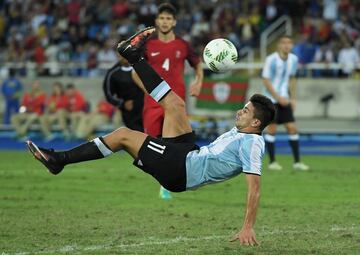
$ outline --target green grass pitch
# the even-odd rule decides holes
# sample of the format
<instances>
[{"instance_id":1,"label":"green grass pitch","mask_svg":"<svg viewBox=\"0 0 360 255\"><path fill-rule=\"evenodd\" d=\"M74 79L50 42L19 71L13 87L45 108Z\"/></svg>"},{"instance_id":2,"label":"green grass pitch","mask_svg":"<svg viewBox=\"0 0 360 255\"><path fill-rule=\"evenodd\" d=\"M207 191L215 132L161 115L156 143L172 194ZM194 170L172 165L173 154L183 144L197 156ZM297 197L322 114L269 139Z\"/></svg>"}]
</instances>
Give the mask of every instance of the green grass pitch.
<instances>
[{"instance_id":1,"label":"green grass pitch","mask_svg":"<svg viewBox=\"0 0 360 255\"><path fill-rule=\"evenodd\" d=\"M39 254L262 254L360 254L360 159L353 157L338 157L312 156L304 157L304 161L313 167L311 172L294 172L291 168L291 156L279 156L279 161L287 168L280 172L268 172L264 166L262 181L262 195L255 228L261 247L244 247L229 241L242 225L245 202L246 183L242 175L221 184L207 186L198 190L173 195L173 201L163 201L158 198L158 185L151 177L132 166L131 158L122 152L107 159L67 166L64 172L57 176L52 176L26 152L0 152L0 254L22 255Z\"/></svg>"}]
</instances>

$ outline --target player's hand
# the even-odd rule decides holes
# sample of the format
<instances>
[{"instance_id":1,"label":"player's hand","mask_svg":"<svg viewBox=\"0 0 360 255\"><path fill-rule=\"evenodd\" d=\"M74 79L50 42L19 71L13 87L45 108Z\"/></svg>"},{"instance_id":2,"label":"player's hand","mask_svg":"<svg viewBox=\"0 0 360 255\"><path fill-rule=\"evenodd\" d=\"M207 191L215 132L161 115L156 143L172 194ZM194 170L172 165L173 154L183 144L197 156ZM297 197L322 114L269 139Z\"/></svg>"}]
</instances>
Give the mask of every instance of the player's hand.
<instances>
[{"instance_id":1,"label":"player's hand","mask_svg":"<svg viewBox=\"0 0 360 255\"><path fill-rule=\"evenodd\" d=\"M284 97L282 97L280 96L277 101L278 101L278 103L282 106L286 106L290 104L290 103L289 99L288 99Z\"/></svg>"},{"instance_id":2,"label":"player's hand","mask_svg":"<svg viewBox=\"0 0 360 255\"><path fill-rule=\"evenodd\" d=\"M128 100L124 102L124 109L128 111L131 111L133 109L134 105L134 101L132 100Z\"/></svg>"},{"instance_id":3,"label":"player's hand","mask_svg":"<svg viewBox=\"0 0 360 255\"><path fill-rule=\"evenodd\" d=\"M190 86L189 90L190 96L194 96L195 97L199 96L199 93L200 95L202 85L201 82L194 81Z\"/></svg>"},{"instance_id":4,"label":"player's hand","mask_svg":"<svg viewBox=\"0 0 360 255\"><path fill-rule=\"evenodd\" d=\"M256 239L255 230L254 232L253 228L243 228L229 241L231 242L235 242L233 241L239 240L241 245L248 246L255 246L259 245L259 243Z\"/></svg>"}]
</instances>

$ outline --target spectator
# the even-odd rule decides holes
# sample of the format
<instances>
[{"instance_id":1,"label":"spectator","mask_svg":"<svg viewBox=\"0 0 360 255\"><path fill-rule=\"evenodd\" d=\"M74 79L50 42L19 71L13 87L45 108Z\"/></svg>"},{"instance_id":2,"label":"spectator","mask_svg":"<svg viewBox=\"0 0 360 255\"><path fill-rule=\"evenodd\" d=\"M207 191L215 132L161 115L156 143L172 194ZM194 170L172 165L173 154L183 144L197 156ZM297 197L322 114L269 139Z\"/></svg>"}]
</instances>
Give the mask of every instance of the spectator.
<instances>
[{"instance_id":1,"label":"spectator","mask_svg":"<svg viewBox=\"0 0 360 255\"><path fill-rule=\"evenodd\" d=\"M145 0L145 2L140 6L138 20L140 24L144 24L146 26L152 25L154 24L154 20L157 12L157 7L153 0Z\"/></svg>"},{"instance_id":2,"label":"spectator","mask_svg":"<svg viewBox=\"0 0 360 255\"><path fill-rule=\"evenodd\" d=\"M276 18L278 15L278 10L276 5L275 0L269 0L266 6L265 13L265 21L268 25L272 23Z\"/></svg>"},{"instance_id":3,"label":"spectator","mask_svg":"<svg viewBox=\"0 0 360 255\"><path fill-rule=\"evenodd\" d=\"M90 43L88 49L88 53L87 64L88 74L90 77L95 76L98 74L96 67L98 66L98 57L97 59L98 52L98 48L95 43Z\"/></svg>"},{"instance_id":4,"label":"spectator","mask_svg":"<svg viewBox=\"0 0 360 255\"><path fill-rule=\"evenodd\" d=\"M76 51L75 52L72 56L72 61L76 66L77 67L72 70L72 74L76 76L87 76L87 71L88 73L86 66L88 61L89 55L86 49L86 45L78 44L76 47Z\"/></svg>"},{"instance_id":5,"label":"spectator","mask_svg":"<svg viewBox=\"0 0 360 255\"><path fill-rule=\"evenodd\" d=\"M330 21L334 21L337 19L338 15L339 0L323 0L323 18Z\"/></svg>"},{"instance_id":6,"label":"spectator","mask_svg":"<svg viewBox=\"0 0 360 255\"><path fill-rule=\"evenodd\" d=\"M304 18L301 25L300 30L300 34L303 36L312 37L314 35L315 29L312 23L312 21L311 17L307 17L309 16L305 17Z\"/></svg>"},{"instance_id":7,"label":"spectator","mask_svg":"<svg viewBox=\"0 0 360 255\"><path fill-rule=\"evenodd\" d=\"M61 69L59 64L58 59L59 48L57 44L53 44L51 43L45 50L45 56L49 64L49 75L52 76L57 76L61 74Z\"/></svg>"},{"instance_id":8,"label":"spectator","mask_svg":"<svg viewBox=\"0 0 360 255\"><path fill-rule=\"evenodd\" d=\"M82 5L80 1L78 0L71 0L67 5L67 10L66 8L68 15L68 21L70 25L75 25L75 26L79 25L80 17L81 5Z\"/></svg>"},{"instance_id":9,"label":"spectator","mask_svg":"<svg viewBox=\"0 0 360 255\"><path fill-rule=\"evenodd\" d=\"M11 119L11 123L13 126L19 139L25 139L30 125L37 121L39 121L39 117L43 114L46 98L46 94L42 89L39 81L37 79L32 85L30 91L24 94L19 112L18 114L13 115Z\"/></svg>"},{"instance_id":10,"label":"spectator","mask_svg":"<svg viewBox=\"0 0 360 255\"><path fill-rule=\"evenodd\" d=\"M317 49L315 53L314 62L318 63L329 64L335 62L334 52L329 44L324 44L317 48ZM328 69L319 69L321 70L316 69L315 71L314 69L314 77L323 77L335 76L336 74L337 73L332 70Z\"/></svg>"},{"instance_id":11,"label":"spectator","mask_svg":"<svg viewBox=\"0 0 360 255\"><path fill-rule=\"evenodd\" d=\"M100 50L97 55L97 61L101 69L105 69L110 65L112 65L118 61L118 58L114 48L115 45L112 45L111 40L107 40L105 43L103 48L101 49Z\"/></svg>"},{"instance_id":12,"label":"spectator","mask_svg":"<svg viewBox=\"0 0 360 255\"><path fill-rule=\"evenodd\" d=\"M299 63L299 64L304 65L305 65L312 62L314 58L316 47L313 42L311 43L308 36L304 35L305 36L302 36L299 42L295 45L293 49L293 53L298 57ZM299 74L302 76L306 76L307 74L306 70L304 69L299 69Z\"/></svg>"},{"instance_id":13,"label":"spectator","mask_svg":"<svg viewBox=\"0 0 360 255\"><path fill-rule=\"evenodd\" d=\"M69 101L68 106L68 118L70 121L70 134L71 136L75 135L80 120L86 113L88 106L86 101L85 98L80 91L75 88L74 84L71 83L67 85L66 92Z\"/></svg>"},{"instance_id":14,"label":"spectator","mask_svg":"<svg viewBox=\"0 0 360 255\"><path fill-rule=\"evenodd\" d=\"M102 99L97 105L97 106L96 110L90 113L82 115L79 121L79 123L76 132L76 138L81 139L90 139L93 132L98 128L107 124L109 124L114 113L115 108L109 103L104 99Z\"/></svg>"},{"instance_id":15,"label":"spectator","mask_svg":"<svg viewBox=\"0 0 360 255\"><path fill-rule=\"evenodd\" d=\"M112 14L113 16L116 20L120 20L127 16L129 11L129 6L127 2L128 1L122 0L115 0L114 4L112 6Z\"/></svg>"},{"instance_id":16,"label":"spectator","mask_svg":"<svg viewBox=\"0 0 360 255\"><path fill-rule=\"evenodd\" d=\"M200 35L203 33L209 33L210 29L210 25L208 21L206 20L204 16L201 16L200 21L196 23L192 26L191 32L191 36L196 37L202 36Z\"/></svg>"},{"instance_id":17,"label":"spectator","mask_svg":"<svg viewBox=\"0 0 360 255\"><path fill-rule=\"evenodd\" d=\"M41 44L39 40L36 41L36 46L34 50L33 59L36 64L36 67L37 75L43 75L45 72L44 68L44 64L46 61L45 49L44 48Z\"/></svg>"},{"instance_id":18,"label":"spectator","mask_svg":"<svg viewBox=\"0 0 360 255\"><path fill-rule=\"evenodd\" d=\"M8 78L3 82L2 87L2 93L5 99L5 110L3 123L6 124L10 124L11 115L18 112L19 108L19 100L21 95L20 94L23 88L23 86L21 82L15 77L15 70L10 68L9 73L9 78Z\"/></svg>"},{"instance_id":19,"label":"spectator","mask_svg":"<svg viewBox=\"0 0 360 255\"><path fill-rule=\"evenodd\" d=\"M359 54L353 45L347 40L345 40L344 47L340 50L338 58L338 62L341 66L341 76L343 77L347 77L351 76L354 71L356 70L356 65L360 64L360 59Z\"/></svg>"},{"instance_id":20,"label":"spectator","mask_svg":"<svg viewBox=\"0 0 360 255\"><path fill-rule=\"evenodd\" d=\"M97 15L97 23L103 27L109 25L112 19L112 13L111 2L108 0L103 0L98 2L96 13Z\"/></svg>"},{"instance_id":21,"label":"spectator","mask_svg":"<svg viewBox=\"0 0 360 255\"><path fill-rule=\"evenodd\" d=\"M67 129L66 120L68 112L67 110L69 103L68 97L66 95L62 83L58 82L54 82L53 87L53 91L51 95L46 102L45 109L45 114L40 117L41 130L46 140L51 140L53 137L51 131L51 126L55 123L59 124L60 129L65 137L69 137L69 133Z\"/></svg>"}]
</instances>

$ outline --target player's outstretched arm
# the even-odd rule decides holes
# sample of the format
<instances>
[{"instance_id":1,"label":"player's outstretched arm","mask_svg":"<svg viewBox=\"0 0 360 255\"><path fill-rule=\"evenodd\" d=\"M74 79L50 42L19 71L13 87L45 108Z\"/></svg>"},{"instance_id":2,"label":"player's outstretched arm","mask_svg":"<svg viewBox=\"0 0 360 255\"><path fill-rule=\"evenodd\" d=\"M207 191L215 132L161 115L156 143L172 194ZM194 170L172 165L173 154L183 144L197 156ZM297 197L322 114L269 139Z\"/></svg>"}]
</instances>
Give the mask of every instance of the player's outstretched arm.
<instances>
[{"instance_id":1,"label":"player's outstretched arm","mask_svg":"<svg viewBox=\"0 0 360 255\"><path fill-rule=\"evenodd\" d=\"M240 231L235 235L231 241L239 240L241 245L252 246L260 244L256 239L255 231L254 231L253 227L255 223L256 219L256 215L257 209L259 203L260 195L260 176L250 174L246 174L246 178L248 187L247 201L247 205L244 222L242 227Z\"/></svg>"}]
</instances>

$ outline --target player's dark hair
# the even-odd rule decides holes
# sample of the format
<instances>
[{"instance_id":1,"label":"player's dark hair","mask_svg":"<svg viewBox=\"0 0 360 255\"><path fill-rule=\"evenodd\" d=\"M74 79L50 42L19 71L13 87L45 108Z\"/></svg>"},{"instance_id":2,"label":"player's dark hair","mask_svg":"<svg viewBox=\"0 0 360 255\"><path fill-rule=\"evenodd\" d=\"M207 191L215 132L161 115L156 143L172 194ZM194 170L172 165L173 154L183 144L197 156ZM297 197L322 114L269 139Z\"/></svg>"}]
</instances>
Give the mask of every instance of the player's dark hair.
<instances>
[{"instance_id":1,"label":"player's dark hair","mask_svg":"<svg viewBox=\"0 0 360 255\"><path fill-rule=\"evenodd\" d=\"M162 13L167 13L171 14L175 19L176 17L177 11L175 7L170 3L163 3L159 5L158 10L157 16Z\"/></svg>"},{"instance_id":2,"label":"player's dark hair","mask_svg":"<svg viewBox=\"0 0 360 255\"><path fill-rule=\"evenodd\" d=\"M276 112L275 107L271 100L267 97L263 95L259 94L254 94L249 100L253 105L255 109L254 113L254 117L260 120L261 124L259 127L260 130L263 131L265 127L273 121L275 117Z\"/></svg>"}]
</instances>

